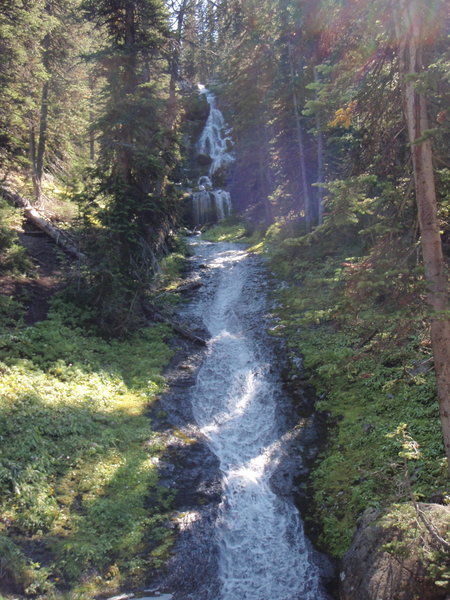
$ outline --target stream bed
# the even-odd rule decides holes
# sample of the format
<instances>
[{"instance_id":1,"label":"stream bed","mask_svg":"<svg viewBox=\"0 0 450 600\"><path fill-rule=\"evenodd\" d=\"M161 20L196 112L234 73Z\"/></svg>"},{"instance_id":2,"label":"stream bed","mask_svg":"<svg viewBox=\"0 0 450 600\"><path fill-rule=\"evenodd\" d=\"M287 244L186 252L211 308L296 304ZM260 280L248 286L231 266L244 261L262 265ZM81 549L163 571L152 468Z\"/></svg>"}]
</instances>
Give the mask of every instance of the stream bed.
<instances>
[{"instance_id":1,"label":"stream bed","mask_svg":"<svg viewBox=\"0 0 450 600\"><path fill-rule=\"evenodd\" d=\"M192 241L194 270L201 274L202 284L180 314L190 326L208 332L207 350L201 355L193 377L176 401L177 406L189 402L194 427L212 459L219 482L214 509L206 507L192 518L201 534L195 540L195 533L185 538L184 563L191 562L191 567L185 565L185 580L198 569L202 574L192 575L190 584L183 593L183 581L178 580L174 599L183 600L324 600L328 597L322 585L320 559L305 536L300 515L292 500L292 481L296 473L295 448L297 432L293 433L295 422L291 401L286 397L267 331L269 325L266 275L261 259L246 252L244 245L229 243L208 243L197 237ZM186 529L190 528L189 517L183 513Z\"/></svg>"}]
</instances>

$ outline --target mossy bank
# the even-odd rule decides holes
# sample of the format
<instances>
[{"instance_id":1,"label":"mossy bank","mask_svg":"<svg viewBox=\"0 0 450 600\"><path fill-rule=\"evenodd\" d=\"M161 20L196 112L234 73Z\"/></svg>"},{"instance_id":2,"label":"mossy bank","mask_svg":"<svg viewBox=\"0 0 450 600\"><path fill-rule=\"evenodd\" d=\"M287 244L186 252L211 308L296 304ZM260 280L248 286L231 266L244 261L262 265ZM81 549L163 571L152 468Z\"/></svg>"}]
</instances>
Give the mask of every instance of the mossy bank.
<instances>
[{"instance_id":1,"label":"mossy bank","mask_svg":"<svg viewBox=\"0 0 450 600\"><path fill-rule=\"evenodd\" d=\"M171 333L164 325L143 329L125 341L107 342L78 326L75 308L60 304L53 309L48 319L32 327L4 333L0 340L2 457L1 462L1 520L0 530L2 591L52 598L72 588L79 598L91 598L99 591L116 590L125 582L134 585L144 584L149 572L160 565L171 544L171 535L165 525L171 501L170 492L158 485L157 459L164 449L151 429L148 411L164 384L161 372L172 354L166 342Z\"/></svg>"}]
</instances>

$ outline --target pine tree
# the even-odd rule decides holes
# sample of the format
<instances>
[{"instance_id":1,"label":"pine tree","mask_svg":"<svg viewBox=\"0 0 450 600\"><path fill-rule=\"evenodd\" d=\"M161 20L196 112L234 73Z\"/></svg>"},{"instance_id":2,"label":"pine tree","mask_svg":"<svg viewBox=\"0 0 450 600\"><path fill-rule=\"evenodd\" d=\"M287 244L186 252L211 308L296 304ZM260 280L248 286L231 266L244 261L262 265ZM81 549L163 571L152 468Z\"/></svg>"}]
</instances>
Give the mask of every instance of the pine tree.
<instances>
[{"instance_id":1,"label":"pine tree","mask_svg":"<svg viewBox=\"0 0 450 600\"><path fill-rule=\"evenodd\" d=\"M163 3L158 0L86 0L83 5L86 17L106 33L106 44L94 57L106 82L103 92L104 104L96 127L99 148L96 169L97 185L88 197L103 225L101 267L91 271L91 284L106 328L110 327L116 332L127 328L134 319L139 319L140 304L151 274L157 269L157 256L164 245L166 236L177 214L176 201L169 189L167 178L177 156L177 137L172 106L174 90L170 88L170 60L168 19ZM110 300L115 296L119 296L117 303ZM99 256L98 248L94 253L97 260Z\"/></svg>"}]
</instances>

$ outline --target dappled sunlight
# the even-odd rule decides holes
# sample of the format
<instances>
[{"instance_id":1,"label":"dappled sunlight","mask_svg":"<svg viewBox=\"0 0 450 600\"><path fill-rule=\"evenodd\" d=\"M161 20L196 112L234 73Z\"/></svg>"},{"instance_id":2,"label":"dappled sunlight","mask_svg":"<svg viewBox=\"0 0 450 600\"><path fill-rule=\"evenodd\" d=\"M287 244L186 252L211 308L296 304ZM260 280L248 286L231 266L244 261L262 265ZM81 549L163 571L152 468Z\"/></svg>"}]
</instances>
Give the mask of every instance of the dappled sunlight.
<instances>
[{"instance_id":1,"label":"dappled sunlight","mask_svg":"<svg viewBox=\"0 0 450 600\"><path fill-rule=\"evenodd\" d=\"M218 256L208 263L208 266L213 269L221 269L225 268L231 264L238 263L248 258L248 254L244 251L239 251L235 250L228 250L218 254Z\"/></svg>"},{"instance_id":2,"label":"dappled sunlight","mask_svg":"<svg viewBox=\"0 0 450 600\"><path fill-rule=\"evenodd\" d=\"M202 515L197 511L188 511L182 513L176 514L173 520L177 523L177 527L182 531L188 530L192 528L202 519Z\"/></svg>"},{"instance_id":3,"label":"dappled sunlight","mask_svg":"<svg viewBox=\"0 0 450 600\"><path fill-rule=\"evenodd\" d=\"M33 576L48 591L58 584L47 579L54 570L63 574L65 584L75 581L88 570L95 569L99 573L114 562L116 566L115 587L124 576L132 575L128 565L130 552L137 555L149 540L154 540L155 553L166 554L172 533L160 528L170 507L170 491L158 486L157 464L165 445L152 434L147 414L149 405L164 388L159 369L172 354L163 341L166 328L142 332L125 342L115 341L110 343L81 331L69 329L55 317L36 327L20 331L8 340L7 354L0 344L0 372L0 434L4 443L0 481L2 485L0 539L7 535L14 551L19 553L24 564L28 565L28 550L21 551L14 541L18 534L33 547L40 544L48 546L47 568L32 567ZM162 558L155 555L135 559L132 567L140 577Z\"/></svg>"}]
</instances>

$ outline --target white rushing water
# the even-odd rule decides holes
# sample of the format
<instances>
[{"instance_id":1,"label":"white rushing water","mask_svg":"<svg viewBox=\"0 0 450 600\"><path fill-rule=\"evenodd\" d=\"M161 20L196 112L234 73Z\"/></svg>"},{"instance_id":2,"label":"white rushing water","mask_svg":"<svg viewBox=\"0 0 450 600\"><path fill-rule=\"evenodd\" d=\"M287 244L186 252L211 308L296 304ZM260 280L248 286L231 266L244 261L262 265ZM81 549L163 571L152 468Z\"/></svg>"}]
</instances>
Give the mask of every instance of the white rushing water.
<instances>
[{"instance_id":1,"label":"white rushing water","mask_svg":"<svg viewBox=\"0 0 450 600\"><path fill-rule=\"evenodd\" d=\"M211 244L199 240L194 243L197 261L208 266L206 282L187 311L195 321L202 320L211 335L206 356L198 374L191 398L195 419L219 460L223 479L223 497L216 529L220 555L219 570L222 590L220 600L326 600L320 586L318 569L312 560L312 552L303 532L303 526L297 510L289 499L278 497L271 489L270 480L282 456L283 431L277 415L277 406L282 394L279 381L271 372L271 352L262 342L264 325L261 321L265 309L266 295L258 261L237 244Z\"/></svg>"},{"instance_id":2,"label":"white rushing water","mask_svg":"<svg viewBox=\"0 0 450 600\"><path fill-rule=\"evenodd\" d=\"M197 153L210 157L211 161L208 174L199 178L197 191L193 195L193 202L194 220L196 225L211 221L223 219L231 213L231 199L228 191L213 186L213 179L215 174L230 165L234 159L229 149L232 143L230 135L230 130L226 128L224 118L221 112L217 107L215 96L203 86L200 86L200 93L204 94L209 105L209 115L197 145Z\"/></svg>"}]
</instances>

